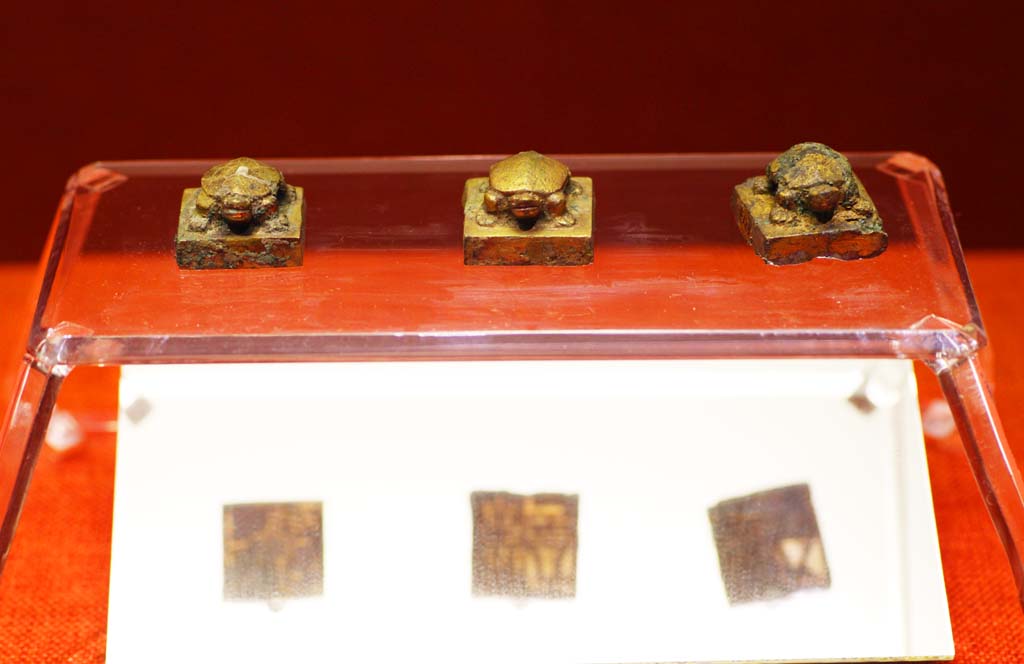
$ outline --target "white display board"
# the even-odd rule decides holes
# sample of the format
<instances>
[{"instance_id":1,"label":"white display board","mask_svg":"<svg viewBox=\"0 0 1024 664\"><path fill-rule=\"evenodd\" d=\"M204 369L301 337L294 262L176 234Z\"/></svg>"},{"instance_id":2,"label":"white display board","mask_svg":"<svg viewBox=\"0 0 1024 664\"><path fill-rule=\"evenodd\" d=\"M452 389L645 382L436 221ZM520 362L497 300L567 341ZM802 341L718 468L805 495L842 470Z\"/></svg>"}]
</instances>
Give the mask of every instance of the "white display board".
<instances>
[{"instance_id":1,"label":"white display board","mask_svg":"<svg viewBox=\"0 0 1024 664\"><path fill-rule=\"evenodd\" d=\"M107 651L110 664L198 661L297 662L590 663L952 658L953 649L912 367L908 361L597 361L356 363L288 365L127 366L122 371ZM798 591L780 599L731 605L725 594L707 509L721 501L780 486L808 484L830 572L830 587ZM575 598L517 599L473 596L472 587L473 524L470 496L475 491L575 494L579 499ZM323 595L284 601L283 606L223 599L223 507L226 503L320 501L323 509Z\"/></svg>"}]
</instances>

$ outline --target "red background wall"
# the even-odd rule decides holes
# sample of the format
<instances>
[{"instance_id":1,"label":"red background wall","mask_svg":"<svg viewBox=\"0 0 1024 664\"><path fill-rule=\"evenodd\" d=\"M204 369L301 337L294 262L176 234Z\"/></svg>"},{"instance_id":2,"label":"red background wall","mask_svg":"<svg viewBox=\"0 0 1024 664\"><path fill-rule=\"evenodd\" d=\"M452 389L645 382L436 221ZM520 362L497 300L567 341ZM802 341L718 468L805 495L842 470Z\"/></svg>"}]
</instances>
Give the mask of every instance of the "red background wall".
<instances>
[{"instance_id":1,"label":"red background wall","mask_svg":"<svg viewBox=\"0 0 1024 664\"><path fill-rule=\"evenodd\" d=\"M0 28L0 87L4 152L0 173L7 195L0 259L37 257L65 178L78 166L99 159L184 157L377 155L511 152L531 148L546 152L779 151L800 140L823 141L841 150L908 149L929 155L944 170L963 239L968 246L1021 245L1014 199L1020 137L1021 40L1017 21L988 4L963 2L569 3L490 0L445 4L250 2L245 3L37 2L6 6Z\"/></svg>"}]
</instances>

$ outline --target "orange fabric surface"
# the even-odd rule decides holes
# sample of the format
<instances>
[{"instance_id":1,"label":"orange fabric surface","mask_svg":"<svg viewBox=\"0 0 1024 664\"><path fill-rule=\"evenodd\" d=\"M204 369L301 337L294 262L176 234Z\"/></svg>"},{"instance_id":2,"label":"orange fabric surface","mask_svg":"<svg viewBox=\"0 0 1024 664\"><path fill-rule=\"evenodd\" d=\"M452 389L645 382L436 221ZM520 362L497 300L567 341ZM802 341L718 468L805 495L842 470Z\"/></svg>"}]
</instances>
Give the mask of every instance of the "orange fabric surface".
<instances>
[{"instance_id":1,"label":"orange fabric surface","mask_svg":"<svg viewBox=\"0 0 1024 664\"><path fill-rule=\"evenodd\" d=\"M116 436L101 429L115 417L117 374L113 369L80 369L70 374L58 404L80 416L89 432L83 445L64 453L43 449L6 570L0 580L0 662L100 662L104 660L107 589ZM1024 662L1024 618L1005 557L978 493L956 434L944 440L928 439L928 455L958 663L984 664ZM993 382L1005 429L1019 459L1024 460L1024 411L1016 407L1024 398L1024 314L1017 289L1024 252L969 252L968 263L995 355ZM33 298L34 268L26 265L0 266L0 394L9 395L28 323L29 301ZM922 407L940 397L936 381L928 372L918 368Z\"/></svg>"}]
</instances>

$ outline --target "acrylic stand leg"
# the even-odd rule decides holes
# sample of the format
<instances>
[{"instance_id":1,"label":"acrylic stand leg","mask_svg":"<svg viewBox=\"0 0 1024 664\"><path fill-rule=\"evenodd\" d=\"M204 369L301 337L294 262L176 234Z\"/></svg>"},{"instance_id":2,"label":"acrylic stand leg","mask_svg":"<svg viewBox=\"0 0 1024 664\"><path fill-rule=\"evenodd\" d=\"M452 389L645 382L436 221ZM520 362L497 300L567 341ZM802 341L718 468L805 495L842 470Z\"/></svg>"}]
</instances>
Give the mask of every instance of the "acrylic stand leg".
<instances>
[{"instance_id":1,"label":"acrylic stand leg","mask_svg":"<svg viewBox=\"0 0 1024 664\"><path fill-rule=\"evenodd\" d=\"M1024 562L1021 557L1024 552L1024 481L1008 444L977 355L971 354L953 363L935 367L942 389L950 406L975 477L992 520L1008 555L1022 605L1024 605Z\"/></svg>"},{"instance_id":2,"label":"acrylic stand leg","mask_svg":"<svg viewBox=\"0 0 1024 664\"><path fill-rule=\"evenodd\" d=\"M3 511L3 520L0 526L0 573L5 564L17 522L20 515L33 469L43 442L50 417L65 372L43 371L38 368L31 357L26 356L19 373L15 396L3 421L3 427L0 431L0 507Z\"/></svg>"}]
</instances>

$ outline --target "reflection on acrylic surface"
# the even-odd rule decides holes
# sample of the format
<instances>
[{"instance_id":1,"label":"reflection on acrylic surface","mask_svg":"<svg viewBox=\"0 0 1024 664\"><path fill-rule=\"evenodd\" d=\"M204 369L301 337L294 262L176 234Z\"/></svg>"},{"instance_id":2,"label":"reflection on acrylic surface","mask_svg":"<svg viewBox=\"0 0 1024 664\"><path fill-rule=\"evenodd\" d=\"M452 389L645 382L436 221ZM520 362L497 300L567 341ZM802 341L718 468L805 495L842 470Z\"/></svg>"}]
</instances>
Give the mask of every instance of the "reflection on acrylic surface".
<instances>
[{"instance_id":1,"label":"reflection on acrylic surface","mask_svg":"<svg viewBox=\"0 0 1024 664\"><path fill-rule=\"evenodd\" d=\"M502 492L474 492L471 497L473 516L473 591L475 595L523 598L571 598L575 596L576 572L578 496L574 495L552 494L520 495Z\"/></svg>"},{"instance_id":2,"label":"reflection on acrylic surface","mask_svg":"<svg viewBox=\"0 0 1024 664\"><path fill-rule=\"evenodd\" d=\"M724 501L712 507L709 514L719 558L721 574L730 604L776 599L804 589L829 587L831 581L808 484L800 484L778 488Z\"/></svg>"},{"instance_id":3,"label":"reflection on acrylic surface","mask_svg":"<svg viewBox=\"0 0 1024 664\"><path fill-rule=\"evenodd\" d=\"M227 600L273 600L322 595L323 586L322 507L321 502L296 502L292 503L264 503L225 505L223 511L224 579L223 597Z\"/></svg>"}]
</instances>

